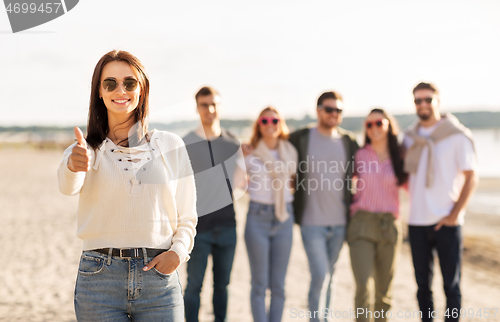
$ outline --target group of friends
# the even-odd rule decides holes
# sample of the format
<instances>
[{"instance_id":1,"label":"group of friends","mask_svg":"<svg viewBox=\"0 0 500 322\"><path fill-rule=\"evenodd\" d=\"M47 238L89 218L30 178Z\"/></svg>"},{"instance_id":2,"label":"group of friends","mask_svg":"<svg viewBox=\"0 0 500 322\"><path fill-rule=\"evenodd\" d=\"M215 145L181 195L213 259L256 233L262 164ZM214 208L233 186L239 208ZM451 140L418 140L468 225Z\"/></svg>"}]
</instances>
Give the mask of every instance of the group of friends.
<instances>
[{"instance_id":1,"label":"group of friends","mask_svg":"<svg viewBox=\"0 0 500 322\"><path fill-rule=\"evenodd\" d=\"M471 133L452 114L440 114L438 89L431 83L420 83L412 90L418 121L401 136L395 118L381 108L372 109L364 120L364 146L359 147L354 134L341 128L344 103L341 95L334 91L323 92L316 101L317 123L290 133L282 114L274 107L265 107L253 123L250 141L241 143L234 134L220 126L220 94L212 87L203 87L195 94L196 108L201 121L199 126L182 138L165 131L147 130L149 80L143 66L136 57L125 51L112 51L101 57L94 71L86 137L75 127L76 142L65 151L58 172L59 190L66 195L80 195L77 234L84 242L75 290L75 310L78 321L198 321L201 291L209 256L213 263L213 311L216 322L227 321L228 289L237 240L234 201L247 192L250 198L244 236L251 272L251 311L255 322L282 321L285 300L285 279L291 252L294 222L299 225L309 265L308 317L313 321L324 321L333 309L334 272L343 243L347 241L356 288L354 303L357 321L386 321L391 307L393 289L392 285L402 234L399 206L399 189L406 189L410 197L408 228L422 321L432 321L434 309L432 290L434 250L439 258L448 313L446 321L458 321L461 304L460 276L463 245L462 229L466 204L477 184L477 160ZM183 296L176 268L187 261L187 283ZM266 292L270 289L270 305L266 308ZM372 291L369 285L372 278L376 287Z\"/></svg>"}]
</instances>

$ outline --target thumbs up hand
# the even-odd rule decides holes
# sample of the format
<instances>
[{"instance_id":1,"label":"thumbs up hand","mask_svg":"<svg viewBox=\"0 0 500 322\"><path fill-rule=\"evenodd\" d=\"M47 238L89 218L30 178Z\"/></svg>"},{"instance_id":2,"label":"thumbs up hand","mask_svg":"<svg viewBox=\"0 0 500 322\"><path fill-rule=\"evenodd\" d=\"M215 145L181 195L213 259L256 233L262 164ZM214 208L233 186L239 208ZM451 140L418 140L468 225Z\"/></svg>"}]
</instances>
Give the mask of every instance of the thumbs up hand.
<instances>
[{"instance_id":1,"label":"thumbs up hand","mask_svg":"<svg viewBox=\"0 0 500 322\"><path fill-rule=\"evenodd\" d=\"M70 170L74 172L82 171L87 172L90 168L90 150L87 149L87 143L84 138L81 130L75 126L74 131L78 143L72 148L72 153L68 159L67 165Z\"/></svg>"}]
</instances>

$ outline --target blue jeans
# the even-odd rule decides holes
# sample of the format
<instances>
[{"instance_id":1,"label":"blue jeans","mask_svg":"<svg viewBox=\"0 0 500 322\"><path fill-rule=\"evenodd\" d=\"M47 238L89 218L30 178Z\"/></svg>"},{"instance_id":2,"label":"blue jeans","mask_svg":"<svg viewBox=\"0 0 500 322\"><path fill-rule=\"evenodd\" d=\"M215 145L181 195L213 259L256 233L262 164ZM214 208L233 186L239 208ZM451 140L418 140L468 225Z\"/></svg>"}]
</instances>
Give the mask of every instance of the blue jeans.
<instances>
[{"instance_id":1,"label":"blue jeans","mask_svg":"<svg viewBox=\"0 0 500 322\"><path fill-rule=\"evenodd\" d=\"M173 321L182 322L184 318L182 291L177 272L170 274L162 274L154 268L146 272L142 269L153 257L137 258L127 258L113 257L92 251L84 251L81 256L78 274L76 282L74 302L77 321Z\"/></svg>"},{"instance_id":2,"label":"blue jeans","mask_svg":"<svg viewBox=\"0 0 500 322\"><path fill-rule=\"evenodd\" d=\"M213 306L215 322L221 322L226 321L228 294L227 288L229 283L236 245L236 227L217 227L209 231L203 232L196 235L193 249L191 253L191 257L187 264L187 284L184 296L186 322L197 322L200 304L200 294L202 287L209 254L212 254L213 266L214 289L213 296Z\"/></svg>"},{"instance_id":3,"label":"blue jeans","mask_svg":"<svg viewBox=\"0 0 500 322\"><path fill-rule=\"evenodd\" d=\"M308 307L313 317L310 321L319 321L320 315L319 313L323 313L325 309L332 310L331 305L333 301L333 295L334 279L333 277L337 260L345 238L345 226L330 226L326 227L316 226L301 226L301 233L304 246L308 258L311 277L310 287L308 297ZM315 317L314 312L318 312Z\"/></svg>"},{"instance_id":4,"label":"blue jeans","mask_svg":"<svg viewBox=\"0 0 500 322\"><path fill-rule=\"evenodd\" d=\"M245 232L245 237L251 272L251 307L254 321L263 322L277 322L281 321L285 300L285 278L291 251L293 238L293 207L291 203L287 204L287 209L291 216L283 223L276 219L275 214L274 205L267 205L250 201ZM266 314L265 296L268 288L271 290L271 298L269 314Z\"/></svg>"},{"instance_id":5,"label":"blue jeans","mask_svg":"<svg viewBox=\"0 0 500 322\"><path fill-rule=\"evenodd\" d=\"M444 289L447 300L446 306L449 311L450 317L446 317L444 321L459 321L458 317L454 319L452 314L454 310L460 313L461 305L461 292L460 287L461 265L463 246L463 242L461 226L450 227L446 226L442 226L439 231L434 231L435 224L431 226L409 226L409 236L417 285L418 286L417 297L422 315L422 321L431 321L434 319L428 313L434 311L434 306L431 287L433 278L434 258L433 250L436 248L443 279Z\"/></svg>"}]
</instances>

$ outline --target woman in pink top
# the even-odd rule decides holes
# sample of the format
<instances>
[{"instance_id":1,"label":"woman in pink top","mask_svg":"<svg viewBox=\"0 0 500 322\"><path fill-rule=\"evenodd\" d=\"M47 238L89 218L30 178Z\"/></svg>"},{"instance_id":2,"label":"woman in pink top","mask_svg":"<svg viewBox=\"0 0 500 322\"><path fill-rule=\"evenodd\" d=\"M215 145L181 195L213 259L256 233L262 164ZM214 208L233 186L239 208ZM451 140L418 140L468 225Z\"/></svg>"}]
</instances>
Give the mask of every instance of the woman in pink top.
<instances>
[{"instance_id":1,"label":"woman in pink top","mask_svg":"<svg viewBox=\"0 0 500 322\"><path fill-rule=\"evenodd\" d=\"M357 321L371 321L374 317L376 321L387 321L386 312L391 308L391 288L397 251L401 242L401 236L398 219L399 211L398 189L407 179L407 174L403 173L402 149L398 142L397 135L398 131L397 125L392 117L382 109L373 109L365 120L365 146L357 151L355 158L355 170L356 193L350 208L351 212L351 218L347 232L347 239L350 249L351 263L356 285L355 307L357 314ZM375 283L375 304L373 309L369 302L370 295L368 283L372 276Z\"/></svg>"}]
</instances>

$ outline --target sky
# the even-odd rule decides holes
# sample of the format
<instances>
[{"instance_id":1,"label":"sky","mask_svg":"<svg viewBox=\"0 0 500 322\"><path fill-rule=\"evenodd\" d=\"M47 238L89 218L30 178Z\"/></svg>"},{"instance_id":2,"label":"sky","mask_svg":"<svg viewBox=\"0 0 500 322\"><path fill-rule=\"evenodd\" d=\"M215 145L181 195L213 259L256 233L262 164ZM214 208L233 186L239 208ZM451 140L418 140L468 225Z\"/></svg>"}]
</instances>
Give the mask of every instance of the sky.
<instances>
[{"instance_id":1,"label":"sky","mask_svg":"<svg viewBox=\"0 0 500 322\"><path fill-rule=\"evenodd\" d=\"M0 60L4 77L0 77L0 126L52 125L67 126L86 124L93 68L102 55L113 49L128 50L142 61L150 78L150 122L168 122L197 119L194 95L201 86L210 85L220 91L222 102L221 117L230 119L255 118L264 107L272 105L279 109L285 117L301 118L307 114L314 116L317 97L324 91L337 90L344 96L345 116L364 116L372 107L382 107L395 114L414 113L412 89L419 81L432 81L440 90L441 109L447 111L500 110L500 0L469 0L415 1L411 0L307 1L256 1L248 2L226 1L173 1L85 0L61 17L26 31L12 34L6 10L0 7Z\"/></svg>"}]
</instances>

